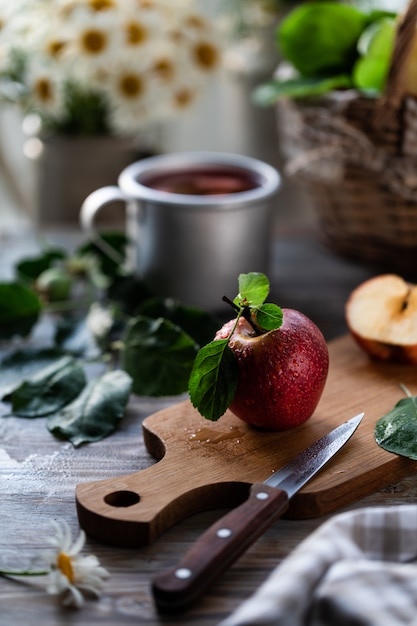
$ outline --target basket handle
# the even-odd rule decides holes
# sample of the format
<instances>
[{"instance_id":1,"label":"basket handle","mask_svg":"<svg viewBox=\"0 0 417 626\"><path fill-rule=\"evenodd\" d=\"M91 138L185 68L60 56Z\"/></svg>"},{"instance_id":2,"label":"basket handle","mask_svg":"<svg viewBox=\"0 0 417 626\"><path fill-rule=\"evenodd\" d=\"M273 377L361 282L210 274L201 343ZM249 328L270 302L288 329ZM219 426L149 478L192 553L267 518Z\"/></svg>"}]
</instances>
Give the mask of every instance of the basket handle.
<instances>
[{"instance_id":1,"label":"basket handle","mask_svg":"<svg viewBox=\"0 0 417 626\"><path fill-rule=\"evenodd\" d=\"M400 20L396 33L394 44L393 53L385 87L384 93L381 99L381 105L378 109L377 114L377 121L379 126L387 120L387 116L391 115L400 108L405 89L405 82L407 66L407 62L414 40L416 34L417 14L417 0L410 0L406 9Z\"/></svg>"}]
</instances>

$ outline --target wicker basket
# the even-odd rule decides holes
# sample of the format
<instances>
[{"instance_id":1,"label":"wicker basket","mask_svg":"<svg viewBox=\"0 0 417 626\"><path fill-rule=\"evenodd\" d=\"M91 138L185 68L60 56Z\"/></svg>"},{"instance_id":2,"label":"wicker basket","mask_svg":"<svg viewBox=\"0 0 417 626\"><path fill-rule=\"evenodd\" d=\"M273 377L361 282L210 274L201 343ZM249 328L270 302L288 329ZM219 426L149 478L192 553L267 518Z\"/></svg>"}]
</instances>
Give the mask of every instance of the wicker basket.
<instances>
[{"instance_id":1,"label":"wicker basket","mask_svg":"<svg viewBox=\"0 0 417 626\"><path fill-rule=\"evenodd\" d=\"M355 91L333 92L323 97L300 100L282 99L276 104L281 150L286 162L286 174L296 179L308 193L317 216L319 234L326 246L342 256L402 273L406 276L417 278L417 99L403 96L405 65L413 41L417 19L417 0L411 0L398 29L391 66L384 95L378 99L365 98Z\"/></svg>"}]
</instances>

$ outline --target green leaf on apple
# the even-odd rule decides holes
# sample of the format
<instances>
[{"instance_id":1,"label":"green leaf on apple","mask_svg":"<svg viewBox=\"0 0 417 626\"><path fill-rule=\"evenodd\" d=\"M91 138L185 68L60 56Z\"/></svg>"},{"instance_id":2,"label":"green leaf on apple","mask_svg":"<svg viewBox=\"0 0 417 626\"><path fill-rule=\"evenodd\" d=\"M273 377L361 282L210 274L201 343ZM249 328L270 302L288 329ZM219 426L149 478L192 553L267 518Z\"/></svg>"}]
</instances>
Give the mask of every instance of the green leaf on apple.
<instances>
[{"instance_id":1,"label":"green leaf on apple","mask_svg":"<svg viewBox=\"0 0 417 626\"><path fill-rule=\"evenodd\" d=\"M245 274L240 274L238 278L239 293L232 301L224 295L223 300L229 303L234 309L237 314L236 318L227 337L219 337L199 350L195 359L188 384L188 389L191 402L203 417L212 421L217 421L226 411L232 402L236 391L238 380L238 365L234 354L229 345L232 336L236 329L240 318L244 317L251 327L255 335L261 335L269 331L277 329L282 325L283 317L281 308L274 304L265 302L270 290L269 280L265 274L256 272Z\"/></svg>"},{"instance_id":2,"label":"green leaf on apple","mask_svg":"<svg viewBox=\"0 0 417 626\"><path fill-rule=\"evenodd\" d=\"M415 460L417 460L417 396L412 396L407 389L403 387L408 396L403 398L396 404L392 410L378 420L375 426L375 440L380 447L389 452Z\"/></svg>"},{"instance_id":3,"label":"green leaf on apple","mask_svg":"<svg viewBox=\"0 0 417 626\"><path fill-rule=\"evenodd\" d=\"M269 293L270 286L268 278L264 274L253 272L254 273L240 274L238 279L239 293L234 299L234 303L239 306L247 306L258 307L262 305Z\"/></svg>"},{"instance_id":4,"label":"green leaf on apple","mask_svg":"<svg viewBox=\"0 0 417 626\"><path fill-rule=\"evenodd\" d=\"M257 325L266 330L273 330L280 327L282 323L283 317L282 309L276 305L270 303L266 303L259 308L256 313L256 321Z\"/></svg>"},{"instance_id":5,"label":"green leaf on apple","mask_svg":"<svg viewBox=\"0 0 417 626\"><path fill-rule=\"evenodd\" d=\"M200 414L207 419L216 421L218 416L224 414L233 399L237 384L237 362L233 353L228 344L228 339L211 341L198 352L189 381L189 390L194 406L198 407Z\"/></svg>"}]
</instances>

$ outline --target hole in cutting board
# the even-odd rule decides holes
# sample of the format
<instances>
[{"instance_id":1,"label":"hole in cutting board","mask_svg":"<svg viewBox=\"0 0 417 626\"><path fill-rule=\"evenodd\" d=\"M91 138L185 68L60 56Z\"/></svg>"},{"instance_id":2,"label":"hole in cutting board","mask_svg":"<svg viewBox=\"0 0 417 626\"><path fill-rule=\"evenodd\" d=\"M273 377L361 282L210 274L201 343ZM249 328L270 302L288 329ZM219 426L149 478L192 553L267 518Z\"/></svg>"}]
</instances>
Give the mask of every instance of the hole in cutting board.
<instances>
[{"instance_id":1,"label":"hole in cutting board","mask_svg":"<svg viewBox=\"0 0 417 626\"><path fill-rule=\"evenodd\" d=\"M132 506L140 501L140 496L136 493L132 491L124 490L120 490L106 495L104 498L104 501L111 506L116 507L128 507Z\"/></svg>"}]
</instances>

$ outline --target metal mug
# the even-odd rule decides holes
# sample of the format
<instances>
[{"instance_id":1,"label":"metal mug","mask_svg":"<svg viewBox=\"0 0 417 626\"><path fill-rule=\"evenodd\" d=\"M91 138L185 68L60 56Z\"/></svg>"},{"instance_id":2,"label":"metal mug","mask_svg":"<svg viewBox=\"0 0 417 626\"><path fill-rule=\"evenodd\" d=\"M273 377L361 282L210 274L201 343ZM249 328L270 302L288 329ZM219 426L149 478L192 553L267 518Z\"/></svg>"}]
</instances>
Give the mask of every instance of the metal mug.
<instances>
[{"instance_id":1,"label":"metal mug","mask_svg":"<svg viewBox=\"0 0 417 626\"><path fill-rule=\"evenodd\" d=\"M271 199L280 187L280 175L273 167L252 157L226 153L201 151L164 154L143 159L130 165L122 171L118 179L118 186L103 187L92 192L81 205L80 220L83 231L102 247L106 246L96 229L95 218L102 207L117 200L126 204L126 230L129 243L127 257L129 269L136 271L150 286L157 296L177 298L184 303L214 311L221 309L223 294L233 298L237 292L237 279L239 274L254 271L267 273L268 270L273 210ZM175 190L156 188L155 180L167 181L185 177L192 181L200 176L213 177L223 174L236 182L240 178L249 182L247 190L216 189L216 193Z\"/></svg>"}]
</instances>

